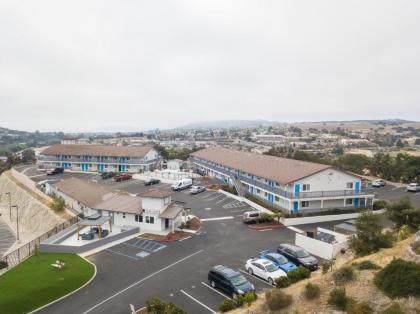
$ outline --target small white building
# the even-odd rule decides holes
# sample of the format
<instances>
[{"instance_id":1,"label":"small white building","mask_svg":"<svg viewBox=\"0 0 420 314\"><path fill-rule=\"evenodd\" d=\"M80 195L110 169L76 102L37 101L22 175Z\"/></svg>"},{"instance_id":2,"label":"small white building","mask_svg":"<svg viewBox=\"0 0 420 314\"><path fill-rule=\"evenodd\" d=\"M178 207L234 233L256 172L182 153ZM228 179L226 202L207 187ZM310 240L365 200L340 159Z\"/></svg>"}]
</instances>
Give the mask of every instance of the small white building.
<instances>
[{"instance_id":1,"label":"small white building","mask_svg":"<svg viewBox=\"0 0 420 314\"><path fill-rule=\"evenodd\" d=\"M53 196L62 196L68 206L88 216L95 214L111 217L112 224L119 226L132 226L139 227L141 232L155 232L159 233L172 232L182 224L182 215L184 211L183 207L178 203L171 200L172 191L166 190L150 189L141 196L133 196L127 193L117 192L112 191L109 187L103 186L94 182L73 177L53 184L47 183L46 192Z\"/></svg>"},{"instance_id":2,"label":"small white building","mask_svg":"<svg viewBox=\"0 0 420 314\"><path fill-rule=\"evenodd\" d=\"M172 159L167 161L167 169L170 170L174 170L178 171L182 169L184 164L184 161L179 159Z\"/></svg>"}]
</instances>

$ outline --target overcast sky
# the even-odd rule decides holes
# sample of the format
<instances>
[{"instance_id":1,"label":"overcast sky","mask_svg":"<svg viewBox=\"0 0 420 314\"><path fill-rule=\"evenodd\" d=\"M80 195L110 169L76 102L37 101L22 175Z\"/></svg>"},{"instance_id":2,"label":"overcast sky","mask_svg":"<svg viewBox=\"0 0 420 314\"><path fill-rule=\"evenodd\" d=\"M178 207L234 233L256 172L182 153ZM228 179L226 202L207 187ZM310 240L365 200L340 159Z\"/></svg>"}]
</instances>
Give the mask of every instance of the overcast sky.
<instances>
[{"instance_id":1,"label":"overcast sky","mask_svg":"<svg viewBox=\"0 0 420 314\"><path fill-rule=\"evenodd\" d=\"M283 121L347 120L351 119L400 118L420 120L420 1L386 0L368 1L309 0L201 1L103 1L34 1L0 0L0 126L24 130L42 130L83 131L117 129L125 130L175 127L192 122L227 119L263 119Z\"/></svg>"}]
</instances>

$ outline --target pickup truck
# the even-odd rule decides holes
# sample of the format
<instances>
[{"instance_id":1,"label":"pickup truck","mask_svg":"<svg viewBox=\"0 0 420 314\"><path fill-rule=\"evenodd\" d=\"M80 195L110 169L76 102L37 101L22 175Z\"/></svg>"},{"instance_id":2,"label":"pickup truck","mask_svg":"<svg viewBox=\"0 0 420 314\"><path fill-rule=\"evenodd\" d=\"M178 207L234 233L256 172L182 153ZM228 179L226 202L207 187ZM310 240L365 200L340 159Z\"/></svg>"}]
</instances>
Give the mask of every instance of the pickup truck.
<instances>
[{"instance_id":1,"label":"pickup truck","mask_svg":"<svg viewBox=\"0 0 420 314\"><path fill-rule=\"evenodd\" d=\"M114 181L119 182L120 182L132 179L132 175L126 174L120 174L122 175L114 176L113 179Z\"/></svg>"}]
</instances>

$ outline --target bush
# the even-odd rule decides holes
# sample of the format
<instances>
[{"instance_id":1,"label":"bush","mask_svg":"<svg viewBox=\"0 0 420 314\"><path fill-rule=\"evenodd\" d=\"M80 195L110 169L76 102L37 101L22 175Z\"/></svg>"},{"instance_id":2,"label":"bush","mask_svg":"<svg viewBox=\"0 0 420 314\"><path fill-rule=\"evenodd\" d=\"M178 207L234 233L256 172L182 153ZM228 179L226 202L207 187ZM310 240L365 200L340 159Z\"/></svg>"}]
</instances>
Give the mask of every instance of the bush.
<instances>
[{"instance_id":1,"label":"bush","mask_svg":"<svg viewBox=\"0 0 420 314\"><path fill-rule=\"evenodd\" d=\"M273 290L266 292L265 296L266 298L266 304L268 308L272 311L275 311L284 308L288 306L292 303L292 296L285 293L281 290L277 289L273 289Z\"/></svg>"},{"instance_id":2,"label":"bush","mask_svg":"<svg viewBox=\"0 0 420 314\"><path fill-rule=\"evenodd\" d=\"M219 310L222 312L226 312L235 309L237 307L236 304L235 300L228 299L224 299L220 304L219 306Z\"/></svg>"},{"instance_id":3,"label":"bush","mask_svg":"<svg viewBox=\"0 0 420 314\"><path fill-rule=\"evenodd\" d=\"M150 299L146 300L146 304L147 312L150 314L186 314L186 312L171 302L167 303L163 301L158 298L155 297Z\"/></svg>"},{"instance_id":4,"label":"bush","mask_svg":"<svg viewBox=\"0 0 420 314\"><path fill-rule=\"evenodd\" d=\"M267 213L262 213L260 216L259 220L258 221L259 223L264 222L270 222L274 220L273 216Z\"/></svg>"},{"instance_id":5,"label":"bush","mask_svg":"<svg viewBox=\"0 0 420 314\"><path fill-rule=\"evenodd\" d=\"M306 298L310 300L318 298L320 295L320 288L318 285L310 283L307 283L305 286L304 294Z\"/></svg>"},{"instance_id":6,"label":"bush","mask_svg":"<svg viewBox=\"0 0 420 314\"><path fill-rule=\"evenodd\" d=\"M342 267L335 272L334 272L332 276L335 283L338 284L344 284L353 280L354 278L354 272L352 268L347 266L343 267Z\"/></svg>"},{"instance_id":7,"label":"bush","mask_svg":"<svg viewBox=\"0 0 420 314\"><path fill-rule=\"evenodd\" d=\"M2 260L0 260L0 270L3 269L7 268L8 267L8 263L6 261Z\"/></svg>"},{"instance_id":8,"label":"bush","mask_svg":"<svg viewBox=\"0 0 420 314\"><path fill-rule=\"evenodd\" d=\"M360 303L354 300L354 299L349 298L347 299L346 308L346 313L349 314L372 314L373 312L372 308L371 308L367 302L360 302Z\"/></svg>"},{"instance_id":9,"label":"bush","mask_svg":"<svg viewBox=\"0 0 420 314\"><path fill-rule=\"evenodd\" d=\"M237 195L238 194L235 188L229 185L225 184L223 185L221 185L220 188L221 189L225 191L234 195Z\"/></svg>"},{"instance_id":10,"label":"bush","mask_svg":"<svg viewBox=\"0 0 420 314\"><path fill-rule=\"evenodd\" d=\"M375 275L374 281L375 285L391 298L412 296L416 297L420 297L420 264L413 262L400 259L395 259Z\"/></svg>"},{"instance_id":11,"label":"bush","mask_svg":"<svg viewBox=\"0 0 420 314\"><path fill-rule=\"evenodd\" d=\"M290 278L287 276L283 276L276 279L275 282L277 288L285 288L289 286L290 286L291 282Z\"/></svg>"},{"instance_id":12,"label":"bush","mask_svg":"<svg viewBox=\"0 0 420 314\"><path fill-rule=\"evenodd\" d=\"M348 299L347 298L346 294L345 289L339 288L334 288L330 293L328 300L328 304L333 306L342 311L344 311L346 307Z\"/></svg>"},{"instance_id":13,"label":"bush","mask_svg":"<svg viewBox=\"0 0 420 314\"><path fill-rule=\"evenodd\" d=\"M383 311L379 313L381 314L405 314L405 312L403 311L398 303L394 303L386 309Z\"/></svg>"},{"instance_id":14,"label":"bush","mask_svg":"<svg viewBox=\"0 0 420 314\"><path fill-rule=\"evenodd\" d=\"M54 198L53 201L50 206L55 212L62 212L64 210L65 204L65 199L64 201L63 197L59 196Z\"/></svg>"},{"instance_id":15,"label":"bush","mask_svg":"<svg viewBox=\"0 0 420 314\"><path fill-rule=\"evenodd\" d=\"M352 266L357 269L360 270L368 270L373 269L373 270L382 268L369 260L366 260L359 263L353 263Z\"/></svg>"},{"instance_id":16,"label":"bush","mask_svg":"<svg viewBox=\"0 0 420 314\"><path fill-rule=\"evenodd\" d=\"M388 203L384 200L376 200L375 202L374 200L373 206L373 210L378 210L386 208L388 205Z\"/></svg>"},{"instance_id":17,"label":"bush","mask_svg":"<svg viewBox=\"0 0 420 314\"><path fill-rule=\"evenodd\" d=\"M331 269L332 263L327 261L326 262L322 264L322 273L325 274Z\"/></svg>"},{"instance_id":18,"label":"bush","mask_svg":"<svg viewBox=\"0 0 420 314\"><path fill-rule=\"evenodd\" d=\"M254 302L258 297L257 294L253 291L250 291L246 293L245 294L243 297L244 303L246 303L249 307L253 301Z\"/></svg>"},{"instance_id":19,"label":"bush","mask_svg":"<svg viewBox=\"0 0 420 314\"><path fill-rule=\"evenodd\" d=\"M395 235L395 240L397 241L401 241L409 237L411 232L410 229L411 228L407 225L402 225L397 231Z\"/></svg>"},{"instance_id":20,"label":"bush","mask_svg":"<svg viewBox=\"0 0 420 314\"><path fill-rule=\"evenodd\" d=\"M311 271L306 268L302 266L299 266L299 267L293 270L288 272L287 275L292 283L298 282L299 281L310 277L311 275Z\"/></svg>"}]
</instances>

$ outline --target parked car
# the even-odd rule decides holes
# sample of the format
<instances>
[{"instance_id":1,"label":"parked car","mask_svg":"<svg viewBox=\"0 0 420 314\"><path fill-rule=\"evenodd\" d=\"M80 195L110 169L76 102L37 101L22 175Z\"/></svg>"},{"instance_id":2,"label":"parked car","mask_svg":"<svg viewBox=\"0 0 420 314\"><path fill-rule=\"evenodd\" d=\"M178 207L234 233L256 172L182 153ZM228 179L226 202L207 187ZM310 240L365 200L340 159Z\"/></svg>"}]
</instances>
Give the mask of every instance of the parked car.
<instances>
[{"instance_id":1,"label":"parked car","mask_svg":"<svg viewBox=\"0 0 420 314\"><path fill-rule=\"evenodd\" d=\"M192 179L181 179L172 184L171 189L174 191L178 191L190 188L192 185Z\"/></svg>"},{"instance_id":2,"label":"parked car","mask_svg":"<svg viewBox=\"0 0 420 314\"><path fill-rule=\"evenodd\" d=\"M117 173L113 172L103 172L105 173L101 173L101 178L104 179L108 179L113 177L117 175Z\"/></svg>"},{"instance_id":3,"label":"parked car","mask_svg":"<svg viewBox=\"0 0 420 314\"><path fill-rule=\"evenodd\" d=\"M293 263L289 261L286 257L276 252L275 252L268 250L264 250L266 251L261 251L259 254L259 258L264 259L266 259L272 262L281 269L287 273L288 272L297 268L297 266Z\"/></svg>"},{"instance_id":4,"label":"parked car","mask_svg":"<svg viewBox=\"0 0 420 314\"><path fill-rule=\"evenodd\" d=\"M120 174L122 175L115 176L113 177L114 181L119 182L128 180L132 179L132 175L126 174Z\"/></svg>"},{"instance_id":5,"label":"parked car","mask_svg":"<svg viewBox=\"0 0 420 314\"><path fill-rule=\"evenodd\" d=\"M261 216L261 213L258 211L248 211L243 214L243 222L246 223L254 223L258 222Z\"/></svg>"},{"instance_id":6,"label":"parked car","mask_svg":"<svg viewBox=\"0 0 420 314\"><path fill-rule=\"evenodd\" d=\"M230 295L234 297L238 295L242 295L249 291L254 291L255 289L253 285L240 273L225 266L221 265L212 267L208 274L208 280L211 286L211 287L219 289Z\"/></svg>"},{"instance_id":7,"label":"parked car","mask_svg":"<svg viewBox=\"0 0 420 314\"><path fill-rule=\"evenodd\" d=\"M193 194L194 195L205 191L207 189L203 186L192 186L190 190L190 194Z\"/></svg>"},{"instance_id":8,"label":"parked car","mask_svg":"<svg viewBox=\"0 0 420 314\"><path fill-rule=\"evenodd\" d=\"M386 185L386 181L382 179L376 179L378 180L374 180L372 183L372 187L382 187Z\"/></svg>"},{"instance_id":9,"label":"parked car","mask_svg":"<svg viewBox=\"0 0 420 314\"><path fill-rule=\"evenodd\" d=\"M411 183L406 187L406 191L409 192L419 192L420 190L420 184L418 183Z\"/></svg>"},{"instance_id":10,"label":"parked car","mask_svg":"<svg viewBox=\"0 0 420 314\"><path fill-rule=\"evenodd\" d=\"M311 270L315 270L318 268L319 264L318 260L314 256L310 255L307 251L300 247L295 245L287 244L279 244L281 245L277 248L277 252L286 257L292 262L298 266L301 265Z\"/></svg>"},{"instance_id":11,"label":"parked car","mask_svg":"<svg viewBox=\"0 0 420 314\"><path fill-rule=\"evenodd\" d=\"M245 267L248 273L256 276L267 281L269 284L274 285L276 279L283 276L287 276L286 272L281 269L272 262L266 259L256 258L247 260Z\"/></svg>"},{"instance_id":12,"label":"parked car","mask_svg":"<svg viewBox=\"0 0 420 314\"><path fill-rule=\"evenodd\" d=\"M56 168L55 168L51 170L47 171L47 175L52 175L59 174L64 172L64 168L60 167Z\"/></svg>"},{"instance_id":13,"label":"parked car","mask_svg":"<svg viewBox=\"0 0 420 314\"><path fill-rule=\"evenodd\" d=\"M151 178L144 181L144 183L145 186L148 186L160 183L161 181L159 179Z\"/></svg>"}]
</instances>

